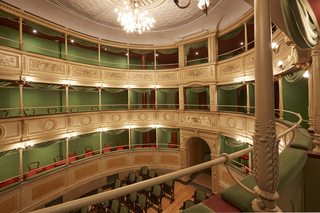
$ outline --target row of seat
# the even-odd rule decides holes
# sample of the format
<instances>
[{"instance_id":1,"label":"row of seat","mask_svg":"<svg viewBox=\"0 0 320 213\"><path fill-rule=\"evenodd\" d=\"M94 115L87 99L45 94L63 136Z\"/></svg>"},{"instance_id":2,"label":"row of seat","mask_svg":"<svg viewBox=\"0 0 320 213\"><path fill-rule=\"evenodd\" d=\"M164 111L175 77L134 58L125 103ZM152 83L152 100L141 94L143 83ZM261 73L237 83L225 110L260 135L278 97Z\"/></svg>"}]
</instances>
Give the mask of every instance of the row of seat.
<instances>
[{"instance_id":1,"label":"row of seat","mask_svg":"<svg viewBox=\"0 0 320 213\"><path fill-rule=\"evenodd\" d=\"M205 191L201 190L202 189L198 189L194 192L196 193L191 197L194 198L192 202L192 200L188 200L184 201L183 206L179 208L181 209L179 210L184 210L193 206L197 204L202 202L208 198L208 197Z\"/></svg>"}]
</instances>

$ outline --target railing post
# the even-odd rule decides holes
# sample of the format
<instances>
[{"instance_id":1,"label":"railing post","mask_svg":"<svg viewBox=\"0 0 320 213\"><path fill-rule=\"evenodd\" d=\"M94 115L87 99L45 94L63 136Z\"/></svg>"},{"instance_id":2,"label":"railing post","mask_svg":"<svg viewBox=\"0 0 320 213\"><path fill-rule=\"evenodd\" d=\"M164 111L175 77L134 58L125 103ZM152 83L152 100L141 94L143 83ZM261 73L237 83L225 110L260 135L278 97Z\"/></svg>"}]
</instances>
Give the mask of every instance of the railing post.
<instances>
[{"instance_id":1,"label":"railing post","mask_svg":"<svg viewBox=\"0 0 320 213\"><path fill-rule=\"evenodd\" d=\"M66 161L68 165L69 163L69 138L67 138L69 137L65 138L66 142Z\"/></svg>"},{"instance_id":2,"label":"railing post","mask_svg":"<svg viewBox=\"0 0 320 213\"><path fill-rule=\"evenodd\" d=\"M320 154L320 123L319 125L320 117L320 96L314 92L314 112L313 116L314 122L314 129L315 135L314 133L315 139L314 138L313 142L315 145L315 149L312 151L316 154ZM314 81L313 86L313 91L320 91L320 43L319 41L316 47L316 48L311 51L312 58L313 62L313 77Z\"/></svg>"},{"instance_id":3,"label":"railing post","mask_svg":"<svg viewBox=\"0 0 320 213\"><path fill-rule=\"evenodd\" d=\"M19 181L21 181L22 183L23 179L23 148L18 148L19 154Z\"/></svg>"},{"instance_id":4,"label":"railing post","mask_svg":"<svg viewBox=\"0 0 320 213\"><path fill-rule=\"evenodd\" d=\"M252 82L245 82L247 95L247 114L250 114L250 83Z\"/></svg>"},{"instance_id":5,"label":"railing post","mask_svg":"<svg viewBox=\"0 0 320 213\"><path fill-rule=\"evenodd\" d=\"M99 132L100 138L100 154L102 154L102 132Z\"/></svg>"},{"instance_id":6,"label":"railing post","mask_svg":"<svg viewBox=\"0 0 320 213\"><path fill-rule=\"evenodd\" d=\"M99 88L99 110L100 112L102 108L101 99L101 89L103 88L99 87L98 90Z\"/></svg>"},{"instance_id":7,"label":"railing post","mask_svg":"<svg viewBox=\"0 0 320 213\"><path fill-rule=\"evenodd\" d=\"M279 111L280 109L279 113L279 117L280 119L284 119L284 115L283 110L284 109L283 104L283 76L281 75L278 76L279 90Z\"/></svg>"},{"instance_id":8,"label":"railing post","mask_svg":"<svg viewBox=\"0 0 320 213\"><path fill-rule=\"evenodd\" d=\"M245 51L248 51L248 46L247 31L247 26L246 22L244 22L244 26L245 40L244 44L245 46Z\"/></svg>"},{"instance_id":9,"label":"railing post","mask_svg":"<svg viewBox=\"0 0 320 213\"><path fill-rule=\"evenodd\" d=\"M101 46L102 45L98 44L98 65L101 66Z\"/></svg>"},{"instance_id":10,"label":"railing post","mask_svg":"<svg viewBox=\"0 0 320 213\"><path fill-rule=\"evenodd\" d=\"M279 141L276 137L275 130L274 101L274 93L273 70L272 60L271 37L271 33L270 0L254 0L255 47L255 115L255 132L253 137L254 177L257 184L254 188L257 198L252 201L252 207L255 212L262 212L281 211L277 205L277 201L279 197L277 190L279 182L279 154L278 149Z\"/></svg>"},{"instance_id":11,"label":"railing post","mask_svg":"<svg viewBox=\"0 0 320 213\"><path fill-rule=\"evenodd\" d=\"M178 50L179 56L178 54L179 58L179 68L183 68L186 64L185 59L186 55L185 51L185 47L184 45L180 45L178 46Z\"/></svg>"},{"instance_id":12,"label":"railing post","mask_svg":"<svg viewBox=\"0 0 320 213\"><path fill-rule=\"evenodd\" d=\"M132 150L132 146L131 133L131 128L129 128L129 150Z\"/></svg>"},{"instance_id":13,"label":"railing post","mask_svg":"<svg viewBox=\"0 0 320 213\"><path fill-rule=\"evenodd\" d=\"M22 50L23 48L23 35L22 37L23 33L23 28L22 30L23 24L22 25L23 18L21 17L19 17L19 49Z\"/></svg>"},{"instance_id":14,"label":"railing post","mask_svg":"<svg viewBox=\"0 0 320 213\"><path fill-rule=\"evenodd\" d=\"M68 60L68 46L67 48L68 44L68 37L66 36L68 36L66 32L65 34L65 59Z\"/></svg>"},{"instance_id":15,"label":"railing post","mask_svg":"<svg viewBox=\"0 0 320 213\"><path fill-rule=\"evenodd\" d=\"M22 116L23 116L23 83L21 80L19 83L19 95L20 93L19 100L19 115Z\"/></svg>"},{"instance_id":16,"label":"railing post","mask_svg":"<svg viewBox=\"0 0 320 213\"><path fill-rule=\"evenodd\" d=\"M68 112L69 105L68 104L68 91L69 85L64 85L66 92L66 112Z\"/></svg>"},{"instance_id":17,"label":"railing post","mask_svg":"<svg viewBox=\"0 0 320 213\"><path fill-rule=\"evenodd\" d=\"M179 110L184 110L185 106L184 105L184 90L183 86L179 86Z\"/></svg>"},{"instance_id":18,"label":"railing post","mask_svg":"<svg viewBox=\"0 0 320 213\"><path fill-rule=\"evenodd\" d=\"M310 131L314 131L314 121L313 117L314 107L314 96L313 79L313 72L310 67L308 70L309 77L308 78L308 94L309 106L308 108L309 126L308 130Z\"/></svg>"}]
</instances>

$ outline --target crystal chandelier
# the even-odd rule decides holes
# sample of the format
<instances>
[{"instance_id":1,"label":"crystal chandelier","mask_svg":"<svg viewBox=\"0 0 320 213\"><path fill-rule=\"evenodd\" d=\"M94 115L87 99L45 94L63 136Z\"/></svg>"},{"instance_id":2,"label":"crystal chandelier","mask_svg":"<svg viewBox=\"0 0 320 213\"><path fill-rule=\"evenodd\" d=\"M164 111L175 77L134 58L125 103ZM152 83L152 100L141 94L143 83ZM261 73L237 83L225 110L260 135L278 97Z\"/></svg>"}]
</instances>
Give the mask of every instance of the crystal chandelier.
<instances>
[{"instance_id":1,"label":"crystal chandelier","mask_svg":"<svg viewBox=\"0 0 320 213\"><path fill-rule=\"evenodd\" d=\"M146 11L142 11L140 6L138 2L138 0L130 0L128 1L124 1L125 8L118 9L115 9L115 12L118 12L118 20L127 32L136 32L138 36L139 35L143 32L141 31L150 30L153 26L153 24L155 21L151 14Z\"/></svg>"}]
</instances>

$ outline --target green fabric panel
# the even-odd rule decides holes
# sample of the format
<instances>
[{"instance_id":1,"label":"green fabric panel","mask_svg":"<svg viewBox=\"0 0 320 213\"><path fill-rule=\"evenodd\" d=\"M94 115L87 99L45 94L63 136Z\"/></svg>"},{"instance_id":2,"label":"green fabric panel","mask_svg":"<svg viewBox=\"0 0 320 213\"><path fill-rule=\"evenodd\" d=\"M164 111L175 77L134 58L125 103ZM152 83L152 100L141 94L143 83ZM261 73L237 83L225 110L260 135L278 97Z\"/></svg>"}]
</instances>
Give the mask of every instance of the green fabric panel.
<instances>
[{"instance_id":1,"label":"green fabric panel","mask_svg":"<svg viewBox=\"0 0 320 213\"><path fill-rule=\"evenodd\" d=\"M283 101L284 109L287 110L297 113L300 113L303 119L307 120L309 119L308 114L308 79L306 78L302 78L301 80L295 83L290 83L285 79L284 78L282 82L283 86ZM298 121L298 117L297 116L290 113L288 113L284 112L284 119L292 122L296 122ZM309 127L308 123L304 122L301 122L301 127L308 129Z\"/></svg>"},{"instance_id":2,"label":"green fabric panel","mask_svg":"<svg viewBox=\"0 0 320 213\"><path fill-rule=\"evenodd\" d=\"M128 51L138 54L148 54L154 52L154 50L143 50L131 49Z\"/></svg>"},{"instance_id":3,"label":"green fabric panel","mask_svg":"<svg viewBox=\"0 0 320 213\"><path fill-rule=\"evenodd\" d=\"M160 49L156 51L163 54L170 54L174 53L178 51L178 48L174 48L172 49Z\"/></svg>"},{"instance_id":4,"label":"green fabric panel","mask_svg":"<svg viewBox=\"0 0 320 213\"><path fill-rule=\"evenodd\" d=\"M61 44L57 42L42 38L39 37L35 35L31 35L24 33L23 34L23 41L24 45L23 46L23 50L40 54L57 58L61 58ZM48 50L56 51L54 52L52 52ZM40 48L44 48L45 49L40 49Z\"/></svg>"},{"instance_id":5,"label":"green fabric panel","mask_svg":"<svg viewBox=\"0 0 320 213\"><path fill-rule=\"evenodd\" d=\"M77 86L72 86L73 89L78 91L85 92L90 92L95 90L97 88L93 87L89 87Z\"/></svg>"},{"instance_id":6,"label":"green fabric panel","mask_svg":"<svg viewBox=\"0 0 320 213\"><path fill-rule=\"evenodd\" d=\"M53 90L58 89L63 86L61 85L46 84L40 83L36 83L28 82L28 86L29 85L35 88L39 89L48 90Z\"/></svg>"},{"instance_id":7,"label":"green fabric panel","mask_svg":"<svg viewBox=\"0 0 320 213\"><path fill-rule=\"evenodd\" d=\"M145 93L149 92L153 90L151 87L151 89L147 88L148 89L131 89L134 91L140 93Z\"/></svg>"},{"instance_id":8,"label":"green fabric panel","mask_svg":"<svg viewBox=\"0 0 320 213\"><path fill-rule=\"evenodd\" d=\"M233 84L229 85L223 85L218 87L222 89L225 90L234 90L239 88L243 86L243 84Z\"/></svg>"},{"instance_id":9,"label":"green fabric panel","mask_svg":"<svg viewBox=\"0 0 320 213\"><path fill-rule=\"evenodd\" d=\"M0 152L0 157L2 157L9 153L10 152L14 150L5 150L7 151Z\"/></svg>"},{"instance_id":10,"label":"green fabric panel","mask_svg":"<svg viewBox=\"0 0 320 213\"><path fill-rule=\"evenodd\" d=\"M84 46L93 47L93 46L97 46L97 44L84 40L79 38L68 35L69 38L75 41L75 42Z\"/></svg>"},{"instance_id":11,"label":"green fabric panel","mask_svg":"<svg viewBox=\"0 0 320 213\"><path fill-rule=\"evenodd\" d=\"M122 133L117 135L113 135L109 134L109 131L102 133L102 146L103 148L106 146L103 144L107 143L111 142L111 146L116 148L118 140L123 142L123 145L129 145L129 130L125 129ZM110 145L106 144L108 146ZM111 131L113 131L112 129Z\"/></svg>"},{"instance_id":12,"label":"green fabric panel","mask_svg":"<svg viewBox=\"0 0 320 213\"><path fill-rule=\"evenodd\" d=\"M66 92L62 90L46 90L34 89L30 89L26 87L23 87L23 104L24 108L41 107L45 107L43 108L35 108L35 115L38 114L48 114L47 109L51 106L62 106L62 93ZM57 107L57 113L63 112L61 107Z\"/></svg>"},{"instance_id":13,"label":"green fabric panel","mask_svg":"<svg viewBox=\"0 0 320 213\"><path fill-rule=\"evenodd\" d=\"M79 109L79 111L91 111L91 106L96 105L99 105L99 93L97 92L85 92L75 91L69 90L69 107L71 107L73 105L90 105L90 106L78 107Z\"/></svg>"},{"instance_id":14,"label":"green fabric panel","mask_svg":"<svg viewBox=\"0 0 320 213\"><path fill-rule=\"evenodd\" d=\"M4 87L9 85L13 83L14 82L0 80L0 87Z\"/></svg>"},{"instance_id":15,"label":"green fabric panel","mask_svg":"<svg viewBox=\"0 0 320 213\"><path fill-rule=\"evenodd\" d=\"M224 90L219 87L218 88L218 105L233 105L237 105L237 90ZM238 112L236 107L221 107L219 106L219 111L223 110L228 111Z\"/></svg>"},{"instance_id":16,"label":"green fabric panel","mask_svg":"<svg viewBox=\"0 0 320 213\"><path fill-rule=\"evenodd\" d=\"M101 45L101 47L106 49L111 52L116 53L126 52L127 50L128 49L115 47L109 46Z\"/></svg>"},{"instance_id":17,"label":"green fabric panel","mask_svg":"<svg viewBox=\"0 0 320 213\"><path fill-rule=\"evenodd\" d=\"M67 166L67 164L63 164L65 165L62 165L58 167L45 171L42 172L28 178L25 178L26 182L27 181L34 179L38 177L49 173L54 171L58 170Z\"/></svg>"},{"instance_id":18,"label":"green fabric panel","mask_svg":"<svg viewBox=\"0 0 320 213\"><path fill-rule=\"evenodd\" d=\"M79 155L85 154L85 147L88 146L92 146L92 149L95 150L100 150L100 135L98 134L96 134L90 137L77 136L75 139L71 140L69 140L69 150L76 150L76 154Z\"/></svg>"},{"instance_id":19,"label":"green fabric panel","mask_svg":"<svg viewBox=\"0 0 320 213\"><path fill-rule=\"evenodd\" d=\"M307 71L305 70L301 70L294 72L286 74L285 76L284 74L284 78L288 81L286 82L294 83L300 81L303 76L303 74Z\"/></svg>"},{"instance_id":20,"label":"green fabric panel","mask_svg":"<svg viewBox=\"0 0 320 213\"><path fill-rule=\"evenodd\" d=\"M142 144L143 142L143 132L140 132L131 130L131 135L132 145L138 144ZM133 148L135 147L134 145Z\"/></svg>"},{"instance_id":21,"label":"green fabric panel","mask_svg":"<svg viewBox=\"0 0 320 213\"><path fill-rule=\"evenodd\" d=\"M2 26L0 26L0 36L14 41L11 41L0 38L0 45L2 45L14 48L19 48L19 31L8 27Z\"/></svg>"},{"instance_id":22,"label":"green fabric panel","mask_svg":"<svg viewBox=\"0 0 320 213\"><path fill-rule=\"evenodd\" d=\"M280 155L279 162L280 160L279 167L279 174L280 172L279 185L277 191L280 195L286 188L290 183L303 168L307 160L307 152L296 149L286 148ZM251 205L252 200L256 198L255 196L250 194L242 189L238 184L234 184L221 193L221 197L237 207L244 212L253 212ZM240 181L240 182L253 191L253 187L256 185L253 174L252 174Z\"/></svg>"},{"instance_id":23,"label":"green fabric panel","mask_svg":"<svg viewBox=\"0 0 320 213\"><path fill-rule=\"evenodd\" d=\"M201 203L200 203L196 205L195 205L180 212L181 213L213 213L216 211L214 211L205 205Z\"/></svg>"},{"instance_id":24,"label":"green fabric panel","mask_svg":"<svg viewBox=\"0 0 320 213\"><path fill-rule=\"evenodd\" d=\"M68 60L73 61L89 64L96 65L98 65L98 50L96 51L86 49L72 45L68 44L68 51L69 57L68 55ZM93 59L91 60L88 59ZM80 57L77 57L78 56Z\"/></svg>"},{"instance_id":25,"label":"green fabric panel","mask_svg":"<svg viewBox=\"0 0 320 213\"><path fill-rule=\"evenodd\" d=\"M132 129L138 132L143 132L141 133L147 132L152 130L152 128L136 128Z\"/></svg>"},{"instance_id":26,"label":"green fabric panel","mask_svg":"<svg viewBox=\"0 0 320 213\"><path fill-rule=\"evenodd\" d=\"M15 150L11 153L1 157L0 160L0 166L1 170L0 175L0 182L15 177L19 175L19 164L20 160L19 153L17 150Z\"/></svg>"},{"instance_id":27,"label":"green fabric panel","mask_svg":"<svg viewBox=\"0 0 320 213\"><path fill-rule=\"evenodd\" d=\"M186 103L187 105L190 104L194 105L198 105L199 104L198 100L199 102L199 97L198 93L190 92L188 96L187 94ZM186 106L186 109L198 109L198 106L190 106ZM186 88L186 93L187 91L190 88Z\"/></svg>"},{"instance_id":28,"label":"green fabric panel","mask_svg":"<svg viewBox=\"0 0 320 213\"><path fill-rule=\"evenodd\" d=\"M118 56L110 54L105 53L101 51L100 54L101 66L109 67L120 68L127 69L127 57L125 56Z\"/></svg>"},{"instance_id":29,"label":"green fabric panel","mask_svg":"<svg viewBox=\"0 0 320 213\"><path fill-rule=\"evenodd\" d=\"M162 128L160 129L168 133L174 133L179 131L179 129L175 128Z\"/></svg>"},{"instance_id":30,"label":"green fabric panel","mask_svg":"<svg viewBox=\"0 0 320 213\"><path fill-rule=\"evenodd\" d=\"M104 90L110 93L119 93L124 91L127 89L117 88L104 88Z\"/></svg>"},{"instance_id":31,"label":"green fabric panel","mask_svg":"<svg viewBox=\"0 0 320 213\"><path fill-rule=\"evenodd\" d=\"M19 108L20 96L19 88L0 88L0 108ZM15 109L13 110L8 110L8 116L19 116L19 109ZM5 115L4 113L0 113L0 116L4 116Z\"/></svg>"},{"instance_id":32,"label":"green fabric panel","mask_svg":"<svg viewBox=\"0 0 320 213\"><path fill-rule=\"evenodd\" d=\"M230 39L234 37L240 33L244 26L242 24L241 26L232 31L228 33L223 35L223 36L218 37L218 39L225 40L226 40Z\"/></svg>"},{"instance_id":33,"label":"green fabric panel","mask_svg":"<svg viewBox=\"0 0 320 213\"><path fill-rule=\"evenodd\" d=\"M21 184L21 182L16 182L14 183L4 187L0 188L0 192L4 191L8 189Z\"/></svg>"},{"instance_id":34,"label":"green fabric panel","mask_svg":"<svg viewBox=\"0 0 320 213\"><path fill-rule=\"evenodd\" d=\"M255 107L255 86L251 83L249 86L249 95L250 105L251 107ZM250 112L251 114L255 114L255 108L250 108Z\"/></svg>"},{"instance_id":35,"label":"green fabric panel","mask_svg":"<svg viewBox=\"0 0 320 213\"><path fill-rule=\"evenodd\" d=\"M37 144L35 144L33 148L45 148L50 146L56 143L66 142L65 141L65 140L63 137L62 139L52 140L50 141Z\"/></svg>"},{"instance_id":36,"label":"green fabric panel","mask_svg":"<svg viewBox=\"0 0 320 213\"><path fill-rule=\"evenodd\" d=\"M208 59L200 59L202 60L190 61L192 62L188 61L187 63L187 66L195 65L199 64L208 63ZM191 59L194 60L196 59Z\"/></svg>"},{"instance_id":37,"label":"green fabric panel","mask_svg":"<svg viewBox=\"0 0 320 213\"><path fill-rule=\"evenodd\" d=\"M6 18L17 19L18 17L12 14L6 12L2 10L0 10L0 18Z\"/></svg>"},{"instance_id":38,"label":"green fabric panel","mask_svg":"<svg viewBox=\"0 0 320 213\"><path fill-rule=\"evenodd\" d=\"M141 96L142 97L142 94L136 92L132 90L130 92L130 104L142 104L142 98L141 101L139 101L139 97Z\"/></svg>"},{"instance_id":39,"label":"green fabric panel","mask_svg":"<svg viewBox=\"0 0 320 213\"><path fill-rule=\"evenodd\" d=\"M59 32L43 26L30 21L24 19L23 22L24 22L30 26L34 29L44 34L51 36L61 36L65 34L60 32Z\"/></svg>"},{"instance_id":40,"label":"green fabric panel","mask_svg":"<svg viewBox=\"0 0 320 213\"><path fill-rule=\"evenodd\" d=\"M295 44L301 49L307 49L314 48L317 43L318 39L318 34L315 29L312 28L314 27L310 27L310 20L302 20L305 19L310 19L309 14L304 14L304 16L308 16L302 18L299 11L299 7L304 7L301 9L305 9L305 8L301 1L281 0L281 2L280 0L283 17L289 34Z\"/></svg>"},{"instance_id":41,"label":"green fabric panel","mask_svg":"<svg viewBox=\"0 0 320 213\"><path fill-rule=\"evenodd\" d=\"M122 92L118 93L111 93L108 91L101 90L101 101L102 105L108 105L123 104L123 106L116 106L116 109L127 109L128 101L128 91L126 90ZM109 110L110 108L110 106L102 106L102 110Z\"/></svg>"},{"instance_id":42,"label":"green fabric panel","mask_svg":"<svg viewBox=\"0 0 320 213\"><path fill-rule=\"evenodd\" d=\"M187 96L191 93L190 92L198 93L206 91L208 94L209 90L209 87L207 86L202 86L200 87L194 87L186 88L186 94Z\"/></svg>"},{"instance_id":43,"label":"green fabric panel","mask_svg":"<svg viewBox=\"0 0 320 213\"><path fill-rule=\"evenodd\" d=\"M189 45L185 45L186 55L187 56L189 55L190 51L190 49L197 49L205 46L208 47L208 40L206 40L204 41L199 42Z\"/></svg>"},{"instance_id":44,"label":"green fabric panel","mask_svg":"<svg viewBox=\"0 0 320 213\"><path fill-rule=\"evenodd\" d=\"M23 169L24 173L29 171L28 166L29 163L36 162L40 162L39 167L43 167L55 163L54 158L59 155L63 155L63 159L67 158L66 157L65 150L65 142L61 142L61 143L56 143L50 146L43 148L33 148L23 151Z\"/></svg>"},{"instance_id":45,"label":"green fabric panel","mask_svg":"<svg viewBox=\"0 0 320 213\"><path fill-rule=\"evenodd\" d=\"M246 52L242 50L237 50L237 51L230 53L224 55L218 56L218 61L224 60L230 58L231 58L238 55L244 53L242 52Z\"/></svg>"},{"instance_id":46,"label":"green fabric panel","mask_svg":"<svg viewBox=\"0 0 320 213\"><path fill-rule=\"evenodd\" d=\"M114 130L109 130L108 129L107 134L112 135L118 135L124 132L125 131L127 130L125 129L118 129Z\"/></svg>"},{"instance_id":47,"label":"green fabric panel","mask_svg":"<svg viewBox=\"0 0 320 213\"><path fill-rule=\"evenodd\" d=\"M226 145L230 146L231 147L241 147L245 144L243 142L239 141L236 140L236 139L225 136L222 137L224 137L223 139Z\"/></svg>"},{"instance_id":48,"label":"green fabric panel","mask_svg":"<svg viewBox=\"0 0 320 213\"><path fill-rule=\"evenodd\" d=\"M166 93L174 93L179 91L179 88L160 88L159 90Z\"/></svg>"}]
</instances>

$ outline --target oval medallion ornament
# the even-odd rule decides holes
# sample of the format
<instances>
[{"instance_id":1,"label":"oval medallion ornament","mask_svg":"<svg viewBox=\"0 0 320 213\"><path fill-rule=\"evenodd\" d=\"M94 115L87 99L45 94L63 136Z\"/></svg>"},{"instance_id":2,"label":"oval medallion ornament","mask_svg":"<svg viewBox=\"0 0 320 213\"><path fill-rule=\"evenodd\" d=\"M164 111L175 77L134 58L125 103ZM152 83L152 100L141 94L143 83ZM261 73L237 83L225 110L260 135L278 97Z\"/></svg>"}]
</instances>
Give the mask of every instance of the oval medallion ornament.
<instances>
[{"instance_id":1,"label":"oval medallion ornament","mask_svg":"<svg viewBox=\"0 0 320 213\"><path fill-rule=\"evenodd\" d=\"M230 128L234 128L236 125L236 120L233 118L231 117L227 119L227 124Z\"/></svg>"},{"instance_id":2,"label":"oval medallion ornament","mask_svg":"<svg viewBox=\"0 0 320 213\"><path fill-rule=\"evenodd\" d=\"M145 121L147 119L147 115L145 113L141 113L139 116L139 120L141 121Z\"/></svg>"},{"instance_id":3,"label":"oval medallion ornament","mask_svg":"<svg viewBox=\"0 0 320 213\"><path fill-rule=\"evenodd\" d=\"M4 138L5 134L5 129L1 124L0 126L0 139Z\"/></svg>"},{"instance_id":4,"label":"oval medallion ornament","mask_svg":"<svg viewBox=\"0 0 320 213\"><path fill-rule=\"evenodd\" d=\"M54 130L57 126L57 121L53 119L47 119L49 120L44 120L41 125L42 130L45 131L50 131Z\"/></svg>"},{"instance_id":5,"label":"oval medallion ornament","mask_svg":"<svg viewBox=\"0 0 320 213\"><path fill-rule=\"evenodd\" d=\"M84 116L83 118L82 116L81 123L81 124L85 126L90 124L91 122L91 118L88 116Z\"/></svg>"},{"instance_id":6,"label":"oval medallion ornament","mask_svg":"<svg viewBox=\"0 0 320 213\"><path fill-rule=\"evenodd\" d=\"M115 122L119 122L121 120L121 116L119 114L115 114L112 116L112 120Z\"/></svg>"},{"instance_id":7,"label":"oval medallion ornament","mask_svg":"<svg viewBox=\"0 0 320 213\"><path fill-rule=\"evenodd\" d=\"M168 121L172 121L173 119L173 115L170 113L165 113L163 117L164 117L164 120Z\"/></svg>"}]
</instances>

